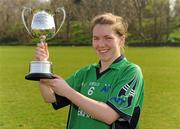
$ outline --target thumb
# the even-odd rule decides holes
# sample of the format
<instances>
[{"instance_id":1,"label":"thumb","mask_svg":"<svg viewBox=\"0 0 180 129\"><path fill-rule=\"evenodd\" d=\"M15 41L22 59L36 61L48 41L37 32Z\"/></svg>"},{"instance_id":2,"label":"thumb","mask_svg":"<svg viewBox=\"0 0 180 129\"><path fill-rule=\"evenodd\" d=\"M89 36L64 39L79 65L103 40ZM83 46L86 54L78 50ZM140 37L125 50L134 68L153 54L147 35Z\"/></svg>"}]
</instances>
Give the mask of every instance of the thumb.
<instances>
[{"instance_id":1,"label":"thumb","mask_svg":"<svg viewBox=\"0 0 180 129\"><path fill-rule=\"evenodd\" d=\"M54 74L53 77L56 79L64 79L58 75Z\"/></svg>"}]
</instances>

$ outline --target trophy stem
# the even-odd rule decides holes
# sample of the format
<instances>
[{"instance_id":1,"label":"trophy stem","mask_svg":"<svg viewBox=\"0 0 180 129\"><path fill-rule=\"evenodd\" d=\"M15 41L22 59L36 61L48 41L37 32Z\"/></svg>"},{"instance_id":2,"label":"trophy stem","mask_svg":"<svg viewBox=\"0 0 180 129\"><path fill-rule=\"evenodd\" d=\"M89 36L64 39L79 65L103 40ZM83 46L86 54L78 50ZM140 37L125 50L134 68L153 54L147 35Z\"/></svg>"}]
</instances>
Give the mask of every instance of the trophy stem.
<instances>
[{"instance_id":1,"label":"trophy stem","mask_svg":"<svg viewBox=\"0 0 180 129\"><path fill-rule=\"evenodd\" d=\"M46 37L47 36L44 35L40 36L40 42L43 43L45 42L46 38Z\"/></svg>"}]
</instances>

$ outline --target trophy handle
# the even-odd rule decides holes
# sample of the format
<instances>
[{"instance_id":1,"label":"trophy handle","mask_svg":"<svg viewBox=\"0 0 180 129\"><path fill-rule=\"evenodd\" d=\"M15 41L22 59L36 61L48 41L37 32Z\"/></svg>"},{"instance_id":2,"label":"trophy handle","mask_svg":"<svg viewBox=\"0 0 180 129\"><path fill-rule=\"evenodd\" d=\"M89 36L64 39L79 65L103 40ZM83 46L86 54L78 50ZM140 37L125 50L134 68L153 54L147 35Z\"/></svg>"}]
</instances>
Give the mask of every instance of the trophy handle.
<instances>
[{"instance_id":1,"label":"trophy handle","mask_svg":"<svg viewBox=\"0 0 180 129\"><path fill-rule=\"evenodd\" d=\"M59 27L55 33L53 37L58 33L64 23L66 17L66 13L64 7L60 7L56 9L56 12L61 12L62 10L63 14L63 19Z\"/></svg>"},{"instance_id":2,"label":"trophy handle","mask_svg":"<svg viewBox=\"0 0 180 129\"><path fill-rule=\"evenodd\" d=\"M32 9L31 8L23 7L22 13L21 17L24 25L29 35L32 36L31 32L30 31L27 26L26 22L25 21L25 16L24 15L26 11L30 11L31 13Z\"/></svg>"}]
</instances>

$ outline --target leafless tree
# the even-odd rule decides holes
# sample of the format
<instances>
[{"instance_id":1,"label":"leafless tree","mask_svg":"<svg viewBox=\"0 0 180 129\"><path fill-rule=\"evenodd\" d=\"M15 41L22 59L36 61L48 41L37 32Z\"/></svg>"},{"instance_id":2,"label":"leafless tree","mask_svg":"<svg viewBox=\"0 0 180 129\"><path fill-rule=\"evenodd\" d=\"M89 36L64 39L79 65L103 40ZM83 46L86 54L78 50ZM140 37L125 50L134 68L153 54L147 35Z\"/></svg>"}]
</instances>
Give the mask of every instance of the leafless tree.
<instances>
[{"instance_id":1,"label":"leafless tree","mask_svg":"<svg viewBox=\"0 0 180 129\"><path fill-rule=\"evenodd\" d=\"M175 8L176 12L174 17L169 17L169 0L51 0L50 4L43 4L37 0L36 1L32 0L0 0L0 18L1 16L0 25L0 40L17 40L23 42L30 41L31 38L28 35L22 23L21 16L22 7L24 6L33 8L34 9L41 8L41 7L50 9L53 12L55 12L55 9L62 6L65 8L67 17L66 18L65 23L60 31L56 37L56 41L60 39L66 41L70 41L80 35L80 34L85 35L90 35L90 22L92 18L96 15L101 14L106 12L110 12L123 17L128 21L129 25L129 31L133 40L137 39L143 41L150 41L148 40L158 41L167 40L169 37L169 35L176 26L178 26L177 22L179 18L178 14L180 6L180 2L177 0ZM62 15L60 14L55 16L55 22L59 25L62 20Z\"/></svg>"}]
</instances>

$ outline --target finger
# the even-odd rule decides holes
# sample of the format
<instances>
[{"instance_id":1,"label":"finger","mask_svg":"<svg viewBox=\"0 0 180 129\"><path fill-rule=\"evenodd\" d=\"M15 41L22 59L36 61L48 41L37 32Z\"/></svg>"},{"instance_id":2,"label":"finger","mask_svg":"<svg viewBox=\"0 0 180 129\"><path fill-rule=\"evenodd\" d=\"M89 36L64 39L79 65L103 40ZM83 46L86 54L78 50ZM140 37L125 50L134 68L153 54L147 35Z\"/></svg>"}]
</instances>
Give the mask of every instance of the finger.
<instances>
[{"instance_id":1,"label":"finger","mask_svg":"<svg viewBox=\"0 0 180 129\"><path fill-rule=\"evenodd\" d=\"M54 74L53 76L56 78L60 78L58 75Z\"/></svg>"},{"instance_id":2,"label":"finger","mask_svg":"<svg viewBox=\"0 0 180 129\"><path fill-rule=\"evenodd\" d=\"M45 81L40 80L39 83L40 81L39 85L42 86L48 86L47 83L43 82Z\"/></svg>"},{"instance_id":3,"label":"finger","mask_svg":"<svg viewBox=\"0 0 180 129\"><path fill-rule=\"evenodd\" d=\"M42 53L47 54L46 51L42 48L37 47L36 49L36 53Z\"/></svg>"},{"instance_id":4,"label":"finger","mask_svg":"<svg viewBox=\"0 0 180 129\"><path fill-rule=\"evenodd\" d=\"M48 59L48 55L47 54L43 49L39 48L37 48L35 52L35 58L38 59L44 59L42 60Z\"/></svg>"},{"instance_id":5,"label":"finger","mask_svg":"<svg viewBox=\"0 0 180 129\"><path fill-rule=\"evenodd\" d=\"M49 57L49 51L48 53L47 43L40 42L42 43L38 43L35 51L35 60L42 61L47 61Z\"/></svg>"},{"instance_id":6,"label":"finger","mask_svg":"<svg viewBox=\"0 0 180 129\"><path fill-rule=\"evenodd\" d=\"M40 83L47 83L47 79L40 79Z\"/></svg>"},{"instance_id":7,"label":"finger","mask_svg":"<svg viewBox=\"0 0 180 129\"><path fill-rule=\"evenodd\" d=\"M43 53L47 55L48 57L46 50L44 48L40 47L36 47L35 52L36 50L36 54L41 53Z\"/></svg>"},{"instance_id":8,"label":"finger","mask_svg":"<svg viewBox=\"0 0 180 129\"><path fill-rule=\"evenodd\" d=\"M44 51L45 51L47 55L49 55L48 46L48 44L44 42L42 42L38 44L38 47L44 49Z\"/></svg>"},{"instance_id":9,"label":"finger","mask_svg":"<svg viewBox=\"0 0 180 129\"><path fill-rule=\"evenodd\" d=\"M40 79L40 82L44 84L50 85L52 83L52 79Z\"/></svg>"},{"instance_id":10,"label":"finger","mask_svg":"<svg viewBox=\"0 0 180 129\"><path fill-rule=\"evenodd\" d=\"M52 76L56 78L54 79L64 79L60 76L55 74Z\"/></svg>"},{"instance_id":11,"label":"finger","mask_svg":"<svg viewBox=\"0 0 180 129\"><path fill-rule=\"evenodd\" d=\"M44 48L44 44L43 43L39 43L38 42L37 47Z\"/></svg>"},{"instance_id":12,"label":"finger","mask_svg":"<svg viewBox=\"0 0 180 129\"><path fill-rule=\"evenodd\" d=\"M47 55L45 54L39 54L35 56L36 59L42 61L46 61L47 59Z\"/></svg>"}]
</instances>

